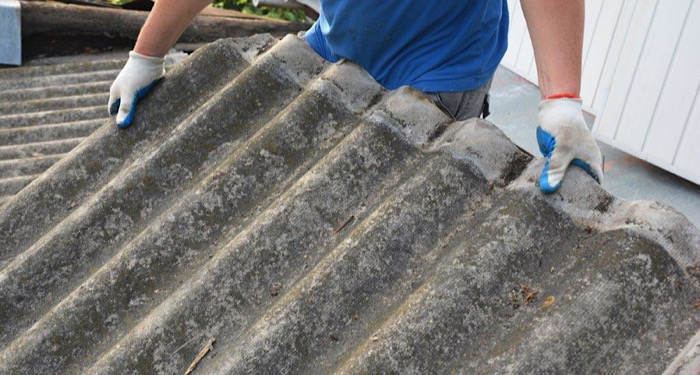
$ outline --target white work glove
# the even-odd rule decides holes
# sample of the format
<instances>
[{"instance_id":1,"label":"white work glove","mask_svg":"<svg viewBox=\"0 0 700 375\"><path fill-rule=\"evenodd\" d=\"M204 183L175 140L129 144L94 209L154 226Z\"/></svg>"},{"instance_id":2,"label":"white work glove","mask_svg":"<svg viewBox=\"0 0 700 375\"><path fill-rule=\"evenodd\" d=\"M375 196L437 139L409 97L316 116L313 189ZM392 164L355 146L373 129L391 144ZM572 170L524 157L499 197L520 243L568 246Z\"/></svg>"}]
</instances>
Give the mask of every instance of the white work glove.
<instances>
[{"instance_id":1,"label":"white work glove","mask_svg":"<svg viewBox=\"0 0 700 375\"><path fill-rule=\"evenodd\" d=\"M581 99L560 98L543 100L539 106L539 125L537 129L537 139L540 150L546 159L539 183L540 189L545 193L552 193L558 191L567 168L571 164L582 168L601 185L603 180L601 153L583 118Z\"/></svg>"},{"instance_id":2,"label":"white work glove","mask_svg":"<svg viewBox=\"0 0 700 375\"><path fill-rule=\"evenodd\" d=\"M111 86L108 107L109 114L112 116L116 115L116 121L118 126L122 128L126 128L132 123L137 102L151 89L164 74L164 58L145 56L130 50L128 61Z\"/></svg>"}]
</instances>

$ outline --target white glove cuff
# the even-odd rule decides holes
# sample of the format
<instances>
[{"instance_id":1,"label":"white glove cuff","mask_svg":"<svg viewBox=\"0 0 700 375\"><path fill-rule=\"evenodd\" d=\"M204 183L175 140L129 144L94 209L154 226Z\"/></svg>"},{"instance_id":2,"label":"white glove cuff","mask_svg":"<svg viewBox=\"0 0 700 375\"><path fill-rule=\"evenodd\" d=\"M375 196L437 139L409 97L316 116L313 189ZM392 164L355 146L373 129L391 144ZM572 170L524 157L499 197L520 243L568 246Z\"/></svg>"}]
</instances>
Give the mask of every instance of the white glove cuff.
<instances>
[{"instance_id":1,"label":"white glove cuff","mask_svg":"<svg viewBox=\"0 0 700 375\"><path fill-rule=\"evenodd\" d=\"M547 99L540 102L539 107L539 123L544 129L549 131L554 126L581 126L586 127L582 111L582 99L560 98L558 99Z\"/></svg>"},{"instance_id":2,"label":"white glove cuff","mask_svg":"<svg viewBox=\"0 0 700 375\"><path fill-rule=\"evenodd\" d=\"M141 60L150 64L163 64L165 60L165 58L163 57L149 56L138 53L134 51L130 51L128 56L132 59Z\"/></svg>"},{"instance_id":3,"label":"white glove cuff","mask_svg":"<svg viewBox=\"0 0 700 375\"><path fill-rule=\"evenodd\" d=\"M129 58L125 66L124 71L131 72L145 78L149 82L144 82L148 85L152 80L157 79L163 76L165 72L164 67L165 58L142 55L134 51L129 51Z\"/></svg>"}]
</instances>

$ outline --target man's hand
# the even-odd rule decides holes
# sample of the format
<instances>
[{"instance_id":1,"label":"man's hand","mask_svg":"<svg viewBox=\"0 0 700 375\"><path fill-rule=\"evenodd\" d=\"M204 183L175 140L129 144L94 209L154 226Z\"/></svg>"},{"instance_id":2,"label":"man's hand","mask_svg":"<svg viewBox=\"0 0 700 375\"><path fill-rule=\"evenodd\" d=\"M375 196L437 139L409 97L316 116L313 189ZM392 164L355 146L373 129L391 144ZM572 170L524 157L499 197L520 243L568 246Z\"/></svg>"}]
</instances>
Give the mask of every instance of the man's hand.
<instances>
[{"instance_id":1,"label":"man's hand","mask_svg":"<svg viewBox=\"0 0 700 375\"><path fill-rule=\"evenodd\" d=\"M110 96L108 104L108 111L111 116L117 115L116 120L118 126L122 128L127 128L132 123L137 102L151 89L164 74L164 58L147 56L131 51L127 62L112 85L110 91Z\"/></svg>"},{"instance_id":2,"label":"man's hand","mask_svg":"<svg viewBox=\"0 0 700 375\"><path fill-rule=\"evenodd\" d=\"M587 127L583 118L580 99L559 98L543 100L539 106L539 119L540 125L537 129L537 138L540 150L546 159L539 183L540 189L545 193L552 193L558 190L567 168L571 164L581 167L598 182L602 184L603 178L601 158L601 153L595 141Z\"/></svg>"},{"instance_id":3,"label":"man's hand","mask_svg":"<svg viewBox=\"0 0 700 375\"><path fill-rule=\"evenodd\" d=\"M212 1L210 0L158 0L155 4L139 34L134 50L129 55L129 59L111 87L108 108L110 115L117 115L117 124L121 127L127 127L132 123L136 104L164 74L163 66L164 59L162 58L175 43L194 17Z\"/></svg>"}]
</instances>

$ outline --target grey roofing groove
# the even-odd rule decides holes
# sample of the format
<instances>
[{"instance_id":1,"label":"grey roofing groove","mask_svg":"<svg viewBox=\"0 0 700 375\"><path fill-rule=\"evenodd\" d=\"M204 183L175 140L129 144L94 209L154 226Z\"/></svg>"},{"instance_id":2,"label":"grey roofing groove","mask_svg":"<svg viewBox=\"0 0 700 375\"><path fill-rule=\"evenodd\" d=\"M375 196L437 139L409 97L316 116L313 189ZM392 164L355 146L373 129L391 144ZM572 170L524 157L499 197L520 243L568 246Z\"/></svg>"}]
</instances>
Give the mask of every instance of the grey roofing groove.
<instances>
[{"instance_id":1,"label":"grey roofing groove","mask_svg":"<svg viewBox=\"0 0 700 375\"><path fill-rule=\"evenodd\" d=\"M125 131L106 123L0 208L0 374L182 374L207 340L215 337L215 349L198 366L194 374L375 373L661 373L700 327L700 316L691 308L699 294L700 232L678 213L655 202L623 202L612 197L579 170L570 171L560 194L542 196L535 184L542 163L523 153L494 126L480 119L454 124L415 89L386 92L353 63L327 64L301 40L291 35L279 42L268 36L221 40L200 49L168 74L137 108L136 122ZM523 283L538 293L528 303Z\"/></svg>"},{"instance_id":2,"label":"grey roofing groove","mask_svg":"<svg viewBox=\"0 0 700 375\"><path fill-rule=\"evenodd\" d=\"M42 99L47 99L92 94L109 92L112 80L84 83L80 84L71 84L58 86L23 89L6 91L0 91L0 101L4 102L13 102L30 101Z\"/></svg>"},{"instance_id":3,"label":"grey roofing groove","mask_svg":"<svg viewBox=\"0 0 700 375\"><path fill-rule=\"evenodd\" d=\"M4 79L0 81L0 91L28 89L42 87L50 87L75 84L114 80L121 69L113 69L111 70L101 71L81 72L46 76L42 77L25 77L10 79Z\"/></svg>"},{"instance_id":4,"label":"grey roofing groove","mask_svg":"<svg viewBox=\"0 0 700 375\"><path fill-rule=\"evenodd\" d=\"M9 102L0 104L0 112L7 115L20 114L50 110L64 110L79 107L100 106L104 106L110 97L108 91L97 94L78 95L65 97L47 99L25 100L14 102Z\"/></svg>"},{"instance_id":5,"label":"grey roofing groove","mask_svg":"<svg viewBox=\"0 0 700 375\"><path fill-rule=\"evenodd\" d=\"M81 73L110 70L120 70L126 62L126 58L112 58L110 59L103 59L88 61L73 62L61 64L50 65L30 66L7 70L0 70L0 79L34 78L77 73Z\"/></svg>"},{"instance_id":6,"label":"grey roofing groove","mask_svg":"<svg viewBox=\"0 0 700 375\"><path fill-rule=\"evenodd\" d=\"M3 128L8 129L40 125L48 125L96 119L105 119L106 115L105 104L103 104L85 107L55 110L17 114L11 114L0 116L0 123L3 124Z\"/></svg>"},{"instance_id":7,"label":"grey roofing groove","mask_svg":"<svg viewBox=\"0 0 700 375\"><path fill-rule=\"evenodd\" d=\"M9 146L16 145L35 144L39 142L48 142L70 138L84 137L90 134L105 123L107 119L99 119L95 120L86 120L55 124L39 125L0 130L0 144Z\"/></svg>"},{"instance_id":8,"label":"grey roofing groove","mask_svg":"<svg viewBox=\"0 0 700 375\"><path fill-rule=\"evenodd\" d=\"M21 190L35 179L39 175L26 175L24 176L18 176L14 177L0 178L0 196L6 197L11 196L15 194Z\"/></svg>"},{"instance_id":9,"label":"grey roofing groove","mask_svg":"<svg viewBox=\"0 0 700 375\"><path fill-rule=\"evenodd\" d=\"M39 174L46 170L64 155L50 155L49 156L39 155L29 158L14 160L0 160L0 179L10 177L14 177Z\"/></svg>"},{"instance_id":10,"label":"grey roofing groove","mask_svg":"<svg viewBox=\"0 0 700 375\"><path fill-rule=\"evenodd\" d=\"M28 143L16 145L0 146L0 160L20 159L48 155L55 155L67 153L80 143L85 138L70 138L68 139L62 139L55 141L51 141L32 143ZM85 132L88 134L91 132Z\"/></svg>"}]
</instances>

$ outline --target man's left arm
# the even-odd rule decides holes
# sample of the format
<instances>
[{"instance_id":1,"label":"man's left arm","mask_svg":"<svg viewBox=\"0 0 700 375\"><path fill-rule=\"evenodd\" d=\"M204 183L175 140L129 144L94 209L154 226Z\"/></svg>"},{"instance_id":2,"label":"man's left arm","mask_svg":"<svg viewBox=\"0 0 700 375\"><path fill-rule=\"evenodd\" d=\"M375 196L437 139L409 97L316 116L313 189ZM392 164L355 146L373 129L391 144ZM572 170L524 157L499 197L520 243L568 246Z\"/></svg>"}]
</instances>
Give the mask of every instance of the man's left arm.
<instances>
[{"instance_id":1,"label":"man's left arm","mask_svg":"<svg viewBox=\"0 0 700 375\"><path fill-rule=\"evenodd\" d=\"M546 158L545 164L539 183L541 190L546 193L552 193L558 190L567 168L571 164L581 167L599 183L603 181L601 154L593 137L585 123L582 112L580 95L582 49L585 9L583 0L520 0L528 26L534 49L542 100L539 106L539 125L537 131L537 138L540 150Z\"/></svg>"}]
</instances>

